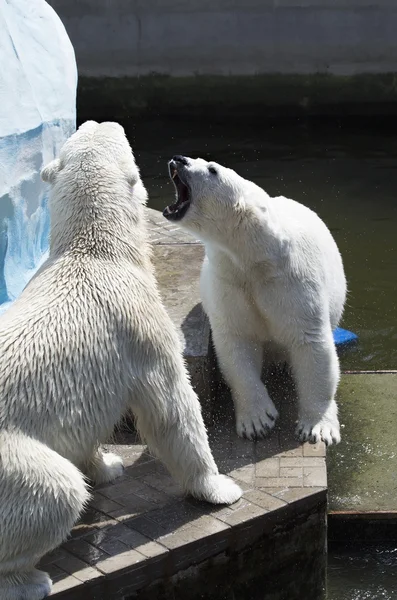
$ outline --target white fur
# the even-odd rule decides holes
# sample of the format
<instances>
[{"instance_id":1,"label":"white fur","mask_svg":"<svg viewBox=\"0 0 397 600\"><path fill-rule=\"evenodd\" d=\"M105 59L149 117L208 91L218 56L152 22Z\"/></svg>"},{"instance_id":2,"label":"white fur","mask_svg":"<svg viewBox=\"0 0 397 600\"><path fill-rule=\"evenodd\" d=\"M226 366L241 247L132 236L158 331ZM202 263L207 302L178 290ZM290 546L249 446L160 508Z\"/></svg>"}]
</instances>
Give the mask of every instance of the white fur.
<instances>
[{"instance_id":1,"label":"white fur","mask_svg":"<svg viewBox=\"0 0 397 600\"><path fill-rule=\"evenodd\" d=\"M122 459L110 454L102 454L99 445L105 441L122 415L131 408L136 414L138 430L186 491L211 502L232 504L241 496L240 487L219 474L211 454L198 400L189 382L177 333L160 299L151 263L144 214L146 193L123 129L118 124L87 122L66 142L58 158L43 170L42 177L52 184L50 205L51 219L50 256L0 322L0 600L38 600L50 593L51 583L46 574L33 570L41 556L63 542L89 497L85 476L96 482L108 481L122 474Z\"/></svg>"},{"instance_id":2,"label":"white fur","mask_svg":"<svg viewBox=\"0 0 397 600\"><path fill-rule=\"evenodd\" d=\"M185 166L181 161L177 166L179 176L190 188L191 203L180 224L203 240L206 251L201 280L202 301L210 320L216 350L221 369L232 391L235 406L237 434L249 438L262 437L274 427L277 411L261 379L264 348L268 343L277 345L286 353L293 370L299 396L300 416L297 431L301 440L315 442L321 439L328 444L340 442L340 430L334 398L339 378L339 365L332 334L341 317L346 295L346 283L341 257L332 235L321 219L307 207L284 197L271 198L265 191L232 170L204 160L188 158ZM210 172L209 167L217 169L215 174Z\"/></svg>"}]
</instances>

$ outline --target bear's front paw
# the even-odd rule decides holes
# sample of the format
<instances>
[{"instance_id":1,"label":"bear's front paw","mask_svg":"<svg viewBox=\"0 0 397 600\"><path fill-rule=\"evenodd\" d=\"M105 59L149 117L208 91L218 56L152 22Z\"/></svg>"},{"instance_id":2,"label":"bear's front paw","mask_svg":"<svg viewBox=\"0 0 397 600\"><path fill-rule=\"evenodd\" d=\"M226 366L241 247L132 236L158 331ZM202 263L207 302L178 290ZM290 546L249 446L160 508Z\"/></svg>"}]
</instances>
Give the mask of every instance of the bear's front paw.
<instances>
[{"instance_id":1,"label":"bear's front paw","mask_svg":"<svg viewBox=\"0 0 397 600\"><path fill-rule=\"evenodd\" d=\"M326 420L315 423L303 419L298 422L296 433L300 441L304 442L308 441L313 444L322 441L327 445L338 444L341 440L339 423L337 419L334 421Z\"/></svg>"},{"instance_id":2,"label":"bear's front paw","mask_svg":"<svg viewBox=\"0 0 397 600\"><path fill-rule=\"evenodd\" d=\"M236 415L236 430L238 435L243 438L250 440L256 440L266 437L274 427L278 414L277 410L272 402L257 407L249 412L246 412L242 414Z\"/></svg>"}]
</instances>

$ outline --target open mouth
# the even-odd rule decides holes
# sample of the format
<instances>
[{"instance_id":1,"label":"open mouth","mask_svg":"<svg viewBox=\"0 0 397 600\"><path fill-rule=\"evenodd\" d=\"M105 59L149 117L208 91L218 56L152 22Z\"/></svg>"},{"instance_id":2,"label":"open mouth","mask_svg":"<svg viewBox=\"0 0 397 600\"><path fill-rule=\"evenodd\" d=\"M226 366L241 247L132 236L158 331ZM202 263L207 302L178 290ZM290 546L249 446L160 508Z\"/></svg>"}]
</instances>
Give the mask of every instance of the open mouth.
<instances>
[{"instance_id":1,"label":"open mouth","mask_svg":"<svg viewBox=\"0 0 397 600\"><path fill-rule=\"evenodd\" d=\"M178 172L174 161L169 162L169 173L175 187L177 197L176 202L166 207L163 212L163 216L169 220L177 221L183 218L189 208L191 201L190 189L189 189L188 185L183 182Z\"/></svg>"}]
</instances>

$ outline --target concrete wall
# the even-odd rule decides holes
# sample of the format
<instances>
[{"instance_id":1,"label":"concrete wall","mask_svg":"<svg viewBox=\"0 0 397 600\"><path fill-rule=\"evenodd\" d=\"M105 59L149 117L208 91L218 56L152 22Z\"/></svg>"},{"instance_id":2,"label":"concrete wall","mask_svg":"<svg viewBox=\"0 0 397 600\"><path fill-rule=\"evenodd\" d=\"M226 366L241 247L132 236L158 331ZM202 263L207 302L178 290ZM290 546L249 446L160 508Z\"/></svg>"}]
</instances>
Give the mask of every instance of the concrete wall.
<instances>
[{"instance_id":1,"label":"concrete wall","mask_svg":"<svg viewBox=\"0 0 397 600\"><path fill-rule=\"evenodd\" d=\"M131 77L155 73L175 76L206 75L306 74L323 73L345 76L366 73L377 74L397 71L397 0L48 0L62 18L75 48L80 75L99 77Z\"/></svg>"}]
</instances>

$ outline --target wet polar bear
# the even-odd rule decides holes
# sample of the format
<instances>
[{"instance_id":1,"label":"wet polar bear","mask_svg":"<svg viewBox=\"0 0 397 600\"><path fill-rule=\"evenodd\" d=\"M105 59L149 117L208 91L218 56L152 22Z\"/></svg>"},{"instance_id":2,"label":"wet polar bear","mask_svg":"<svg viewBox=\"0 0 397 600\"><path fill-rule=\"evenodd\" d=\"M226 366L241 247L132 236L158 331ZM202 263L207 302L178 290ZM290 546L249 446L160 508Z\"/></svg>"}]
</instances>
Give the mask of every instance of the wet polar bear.
<instances>
[{"instance_id":1,"label":"wet polar bear","mask_svg":"<svg viewBox=\"0 0 397 600\"><path fill-rule=\"evenodd\" d=\"M188 493L214 503L232 503L240 497L242 491L233 481L219 474L209 447L198 400L189 382L177 333L160 300L151 263L144 216L146 192L122 127L114 123L87 122L66 142L58 158L43 169L42 178L51 183L51 238L49 258L13 305L0 320L0 600L39 600L50 592L51 582L47 574L33 568L40 558L63 541L89 498L85 476L97 483L109 481L122 474L122 460L118 456L101 452L99 445L105 441L126 409L132 407L140 431L152 450L159 456Z\"/></svg>"},{"instance_id":2,"label":"wet polar bear","mask_svg":"<svg viewBox=\"0 0 397 600\"><path fill-rule=\"evenodd\" d=\"M346 283L341 257L331 233L319 217L307 207L285 197L271 198L265 191L232 170L211 162L176 155L169 163L170 175L176 187L177 201L163 211L165 217L180 224L200 238L205 243L206 257L202 268L201 291L204 308L209 317L220 367L231 389L235 407L237 434L252 439L265 436L273 427L278 413L261 379L261 370L265 342L275 343L285 351L292 368L299 398L299 417L297 433L301 441L337 443L341 440L335 397L339 376L339 365L332 334L342 315L346 294Z\"/></svg>"}]
</instances>

